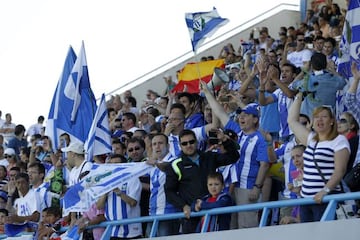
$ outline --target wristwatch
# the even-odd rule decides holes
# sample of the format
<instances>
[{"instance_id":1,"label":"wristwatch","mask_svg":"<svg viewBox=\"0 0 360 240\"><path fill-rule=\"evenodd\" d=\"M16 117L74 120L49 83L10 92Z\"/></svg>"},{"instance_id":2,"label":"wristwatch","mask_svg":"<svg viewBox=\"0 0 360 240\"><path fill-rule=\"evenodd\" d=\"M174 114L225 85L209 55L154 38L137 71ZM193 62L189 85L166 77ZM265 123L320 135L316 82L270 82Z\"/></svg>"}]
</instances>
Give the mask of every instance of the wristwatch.
<instances>
[{"instance_id":1,"label":"wristwatch","mask_svg":"<svg viewBox=\"0 0 360 240\"><path fill-rule=\"evenodd\" d=\"M331 190L327 187L325 185L324 188L322 190L326 192L326 193L330 193Z\"/></svg>"},{"instance_id":2,"label":"wristwatch","mask_svg":"<svg viewBox=\"0 0 360 240\"><path fill-rule=\"evenodd\" d=\"M264 186L261 184L254 184L255 187L259 189L260 189Z\"/></svg>"}]
</instances>

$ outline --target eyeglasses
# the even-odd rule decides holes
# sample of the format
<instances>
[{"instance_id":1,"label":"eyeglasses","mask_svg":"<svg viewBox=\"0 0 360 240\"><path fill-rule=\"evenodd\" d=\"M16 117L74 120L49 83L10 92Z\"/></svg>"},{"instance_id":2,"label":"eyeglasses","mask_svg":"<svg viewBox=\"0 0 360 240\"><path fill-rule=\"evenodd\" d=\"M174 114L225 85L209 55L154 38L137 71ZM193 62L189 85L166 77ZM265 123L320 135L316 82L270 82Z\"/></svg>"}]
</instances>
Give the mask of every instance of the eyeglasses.
<instances>
[{"instance_id":1,"label":"eyeglasses","mask_svg":"<svg viewBox=\"0 0 360 240\"><path fill-rule=\"evenodd\" d=\"M297 41L302 42L305 40L303 39L297 39Z\"/></svg>"},{"instance_id":2,"label":"eyeglasses","mask_svg":"<svg viewBox=\"0 0 360 240\"><path fill-rule=\"evenodd\" d=\"M182 147L183 146L187 146L188 144L192 145L195 144L196 140L195 139L185 142L181 142Z\"/></svg>"},{"instance_id":3,"label":"eyeglasses","mask_svg":"<svg viewBox=\"0 0 360 240\"><path fill-rule=\"evenodd\" d=\"M340 123L344 123L342 124L348 123L347 119L342 118L338 120L339 122Z\"/></svg>"},{"instance_id":4,"label":"eyeglasses","mask_svg":"<svg viewBox=\"0 0 360 240\"><path fill-rule=\"evenodd\" d=\"M127 151L131 153L132 152L135 150L136 151L140 150L140 147L136 146L138 147L131 148L130 147Z\"/></svg>"}]
</instances>

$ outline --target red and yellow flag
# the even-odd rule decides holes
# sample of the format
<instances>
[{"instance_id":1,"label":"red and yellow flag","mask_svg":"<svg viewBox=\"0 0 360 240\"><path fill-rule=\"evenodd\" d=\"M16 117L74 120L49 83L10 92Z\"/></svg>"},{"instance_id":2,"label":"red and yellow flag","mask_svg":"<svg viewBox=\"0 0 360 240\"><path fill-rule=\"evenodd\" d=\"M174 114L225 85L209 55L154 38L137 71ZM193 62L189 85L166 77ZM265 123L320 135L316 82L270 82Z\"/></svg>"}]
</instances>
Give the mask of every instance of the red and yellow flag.
<instances>
[{"instance_id":1,"label":"red and yellow flag","mask_svg":"<svg viewBox=\"0 0 360 240\"><path fill-rule=\"evenodd\" d=\"M196 63L189 63L185 65L183 69L180 70L177 76L178 84L173 88L172 92L183 92L185 88L187 92L192 93L200 93L199 86L199 79L208 83L212 78L212 76L216 67L220 68L224 68L225 64L224 59L217 59L215 60L198 62Z\"/></svg>"}]
</instances>

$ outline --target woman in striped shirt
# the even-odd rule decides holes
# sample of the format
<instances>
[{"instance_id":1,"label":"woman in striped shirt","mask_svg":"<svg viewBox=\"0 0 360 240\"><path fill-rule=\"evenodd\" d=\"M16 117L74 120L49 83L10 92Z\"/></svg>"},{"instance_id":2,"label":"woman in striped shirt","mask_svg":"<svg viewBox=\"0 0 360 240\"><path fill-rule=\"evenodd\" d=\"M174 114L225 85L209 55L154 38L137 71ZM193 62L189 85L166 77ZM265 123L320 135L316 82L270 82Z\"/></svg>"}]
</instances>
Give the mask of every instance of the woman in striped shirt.
<instances>
[{"instance_id":1,"label":"woman in striped shirt","mask_svg":"<svg viewBox=\"0 0 360 240\"><path fill-rule=\"evenodd\" d=\"M305 144L306 148L304 154L304 173L301 194L302 197L310 197L314 199L317 204L301 206L300 211L301 222L311 222L320 220L328 204L322 204L323 197L331 192L341 192L340 182L345 173L350 151L349 144L345 136L338 134L337 130L336 119L331 106L321 106L314 109L312 123L314 128L310 131L298 121L303 92L299 92L295 98L294 102L290 108L288 120L289 126L301 143Z\"/></svg>"}]
</instances>

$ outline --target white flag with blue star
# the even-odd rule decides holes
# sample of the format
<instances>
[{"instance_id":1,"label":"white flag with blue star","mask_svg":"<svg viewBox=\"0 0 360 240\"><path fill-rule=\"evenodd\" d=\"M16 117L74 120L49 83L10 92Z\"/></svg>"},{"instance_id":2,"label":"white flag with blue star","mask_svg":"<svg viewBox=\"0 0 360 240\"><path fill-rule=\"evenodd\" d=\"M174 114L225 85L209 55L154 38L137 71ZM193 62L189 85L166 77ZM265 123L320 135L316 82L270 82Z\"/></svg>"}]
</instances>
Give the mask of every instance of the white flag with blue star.
<instances>
[{"instance_id":1,"label":"white flag with blue star","mask_svg":"<svg viewBox=\"0 0 360 240\"><path fill-rule=\"evenodd\" d=\"M221 18L218 13L215 6L212 11L206 12L186 13L185 16L186 24L188 28L190 34L193 52L195 52L205 39L209 37L219 28L229 22L229 20L225 18Z\"/></svg>"}]
</instances>

